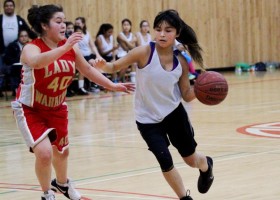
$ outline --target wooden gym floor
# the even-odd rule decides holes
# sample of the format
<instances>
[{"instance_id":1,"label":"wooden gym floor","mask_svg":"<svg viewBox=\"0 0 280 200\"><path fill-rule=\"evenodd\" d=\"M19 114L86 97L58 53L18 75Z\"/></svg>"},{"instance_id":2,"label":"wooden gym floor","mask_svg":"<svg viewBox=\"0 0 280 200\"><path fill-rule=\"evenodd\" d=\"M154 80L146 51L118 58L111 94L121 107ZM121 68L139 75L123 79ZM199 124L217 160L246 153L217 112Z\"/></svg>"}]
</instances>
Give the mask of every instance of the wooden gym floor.
<instances>
[{"instance_id":1,"label":"wooden gym floor","mask_svg":"<svg viewBox=\"0 0 280 200\"><path fill-rule=\"evenodd\" d=\"M200 103L196 100L190 103L184 103L194 127L198 146L197 150L214 158L214 170L215 180L211 189L207 194L199 194L196 187L198 175L198 170L186 166L174 148L170 147L175 163L183 178L186 188L191 189L191 196L196 200L278 200L280 195L280 69L272 71L236 74L232 72L223 72L229 83L229 94L224 102L216 106L207 106ZM176 197L163 178L155 158L147 149L135 125L133 111L133 95L110 93L92 94L87 97L78 96L67 99L69 107L70 156L69 163L69 175L85 199L104 200L121 200L128 199L143 200L176 199ZM34 156L29 152L16 126L10 107L10 102L2 98L0 102L0 199L24 200L29 199L40 199L41 192L34 171ZM66 199L59 193L56 198L59 200Z\"/></svg>"}]
</instances>

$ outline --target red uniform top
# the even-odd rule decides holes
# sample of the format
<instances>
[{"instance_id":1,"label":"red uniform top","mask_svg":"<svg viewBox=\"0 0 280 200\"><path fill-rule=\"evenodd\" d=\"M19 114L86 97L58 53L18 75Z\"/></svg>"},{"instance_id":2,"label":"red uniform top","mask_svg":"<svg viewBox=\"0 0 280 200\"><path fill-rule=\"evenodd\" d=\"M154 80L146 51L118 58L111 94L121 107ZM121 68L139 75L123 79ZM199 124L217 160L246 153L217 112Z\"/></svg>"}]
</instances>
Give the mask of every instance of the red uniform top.
<instances>
[{"instance_id":1,"label":"red uniform top","mask_svg":"<svg viewBox=\"0 0 280 200\"><path fill-rule=\"evenodd\" d=\"M70 84L75 73L75 53L73 49L72 49L66 53L49 65L41 69L35 69L27 65L23 65L22 76L22 81L19 87L17 95L17 100L23 104L27 106L35 108L44 109L55 108L61 105L65 100L67 88ZM32 41L31 44L37 46L41 51L43 53L51 50L44 42L43 40L38 38ZM65 44L66 40L62 40L64 41L59 42L58 47Z\"/></svg>"}]
</instances>

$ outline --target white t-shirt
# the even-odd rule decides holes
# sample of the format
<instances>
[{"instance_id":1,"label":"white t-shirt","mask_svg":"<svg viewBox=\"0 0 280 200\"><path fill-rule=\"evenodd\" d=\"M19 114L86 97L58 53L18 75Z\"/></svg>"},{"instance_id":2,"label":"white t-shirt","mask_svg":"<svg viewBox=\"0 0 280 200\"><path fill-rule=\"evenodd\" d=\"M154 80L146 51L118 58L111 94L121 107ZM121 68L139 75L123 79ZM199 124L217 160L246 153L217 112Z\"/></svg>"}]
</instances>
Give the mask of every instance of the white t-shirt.
<instances>
[{"instance_id":1,"label":"white t-shirt","mask_svg":"<svg viewBox=\"0 0 280 200\"><path fill-rule=\"evenodd\" d=\"M83 37L83 38L78 44L79 48L81 51L83 56L88 56L92 54L93 53L90 46L89 41L90 43L90 34L91 33L87 32L86 33Z\"/></svg>"},{"instance_id":2,"label":"white t-shirt","mask_svg":"<svg viewBox=\"0 0 280 200\"><path fill-rule=\"evenodd\" d=\"M17 19L16 15L10 16L6 16L8 15L3 14L3 20L2 24L3 32L4 44L6 47L12 42L18 38L18 26Z\"/></svg>"},{"instance_id":3,"label":"white t-shirt","mask_svg":"<svg viewBox=\"0 0 280 200\"><path fill-rule=\"evenodd\" d=\"M137 32L137 36L138 35L140 39L140 43L139 46L145 45L149 44L152 40L150 33L147 33L147 41L145 41L145 40L141 33L139 32Z\"/></svg>"},{"instance_id":4,"label":"white t-shirt","mask_svg":"<svg viewBox=\"0 0 280 200\"><path fill-rule=\"evenodd\" d=\"M119 57L120 58L125 56L128 52L121 47L121 45L119 45L118 52L117 53L117 57ZM130 41L128 42L132 41L133 37L133 35L131 32L128 37L122 32L120 34L128 40L126 41Z\"/></svg>"},{"instance_id":5,"label":"white t-shirt","mask_svg":"<svg viewBox=\"0 0 280 200\"><path fill-rule=\"evenodd\" d=\"M104 36L102 34L98 36L99 39L100 37L102 45L101 48L103 52L105 52L111 50L113 47L113 38L112 34L109 38L109 43L105 40ZM112 56L112 52L111 51L108 55L107 53L107 56Z\"/></svg>"}]
</instances>

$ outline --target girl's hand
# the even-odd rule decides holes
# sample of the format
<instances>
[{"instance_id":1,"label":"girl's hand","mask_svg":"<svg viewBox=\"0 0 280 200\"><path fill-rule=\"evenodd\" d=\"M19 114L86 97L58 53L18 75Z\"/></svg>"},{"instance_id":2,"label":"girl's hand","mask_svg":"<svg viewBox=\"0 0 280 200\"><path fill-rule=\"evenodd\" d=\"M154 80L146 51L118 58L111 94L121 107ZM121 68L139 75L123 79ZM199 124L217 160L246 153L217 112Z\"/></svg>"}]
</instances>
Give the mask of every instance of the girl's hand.
<instances>
[{"instance_id":1,"label":"girl's hand","mask_svg":"<svg viewBox=\"0 0 280 200\"><path fill-rule=\"evenodd\" d=\"M101 57L97 58L95 60L91 60L90 64L96 68L100 70L101 69L106 66L106 64L107 62Z\"/></svg>"},{"instance_id":2,"label":"girl's hand","mask_svg":"<svg viewBox=\"0 0 280 200\"><path fill-rule=\"evenodd\" d=\"M114 91L119 91L124 92L129 94L130 93L134 91L135 91L135 84L133 83L115 83L113 88L110 89Z\"/></svg>"},{"instance_id":3,"label":"girl's hand","mask_svg":"<svg viewBox=\"0 0 280 200\"><path fill-rule=\"evenodd\" d=\"M74 32L67 40L65 44L63 44L67 47L66 48L70 50L76 43L80 42L83 38L83 37L82 33L76 32Z\"/></svg>"}]
</instances>

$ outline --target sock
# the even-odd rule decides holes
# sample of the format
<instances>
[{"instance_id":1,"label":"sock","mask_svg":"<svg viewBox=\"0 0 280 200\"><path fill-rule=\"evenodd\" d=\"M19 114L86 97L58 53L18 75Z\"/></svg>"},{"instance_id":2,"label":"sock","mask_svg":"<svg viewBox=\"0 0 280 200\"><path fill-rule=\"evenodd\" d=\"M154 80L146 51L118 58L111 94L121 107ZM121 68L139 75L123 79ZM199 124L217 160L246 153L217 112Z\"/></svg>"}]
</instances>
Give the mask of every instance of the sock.
<instances>
[{"instance_id":1,"label":"sock","mask_svg":"<svg viewBox=\"0 0 280 200\"><path fill-rule=\"evenodd\" d=\"M130 80L133 84L134 83L136 82L136 77L135 79L136 73L137 72L130 72Z\"/></svg>"},{"instance_id":2,"label":"sock","mask_svg":"<svg viewBox=\"0 0 280 200\"><path fill-rule=\"evenodd\" d=\"M78 80L78 84L79 88L84 88L84 80Z\"/></svg>"},{"instance_id":3,"label":"sock","mask_svg":"<svg viewBox=\"0 0 280 200\"><path fill-rule=\"evenodd\" d=\"M57 186L58 185L62 187L66 187L68 182L68 179L67 182L63 184L58 182L56 179Z\"/></svg>"}]
</instances>

